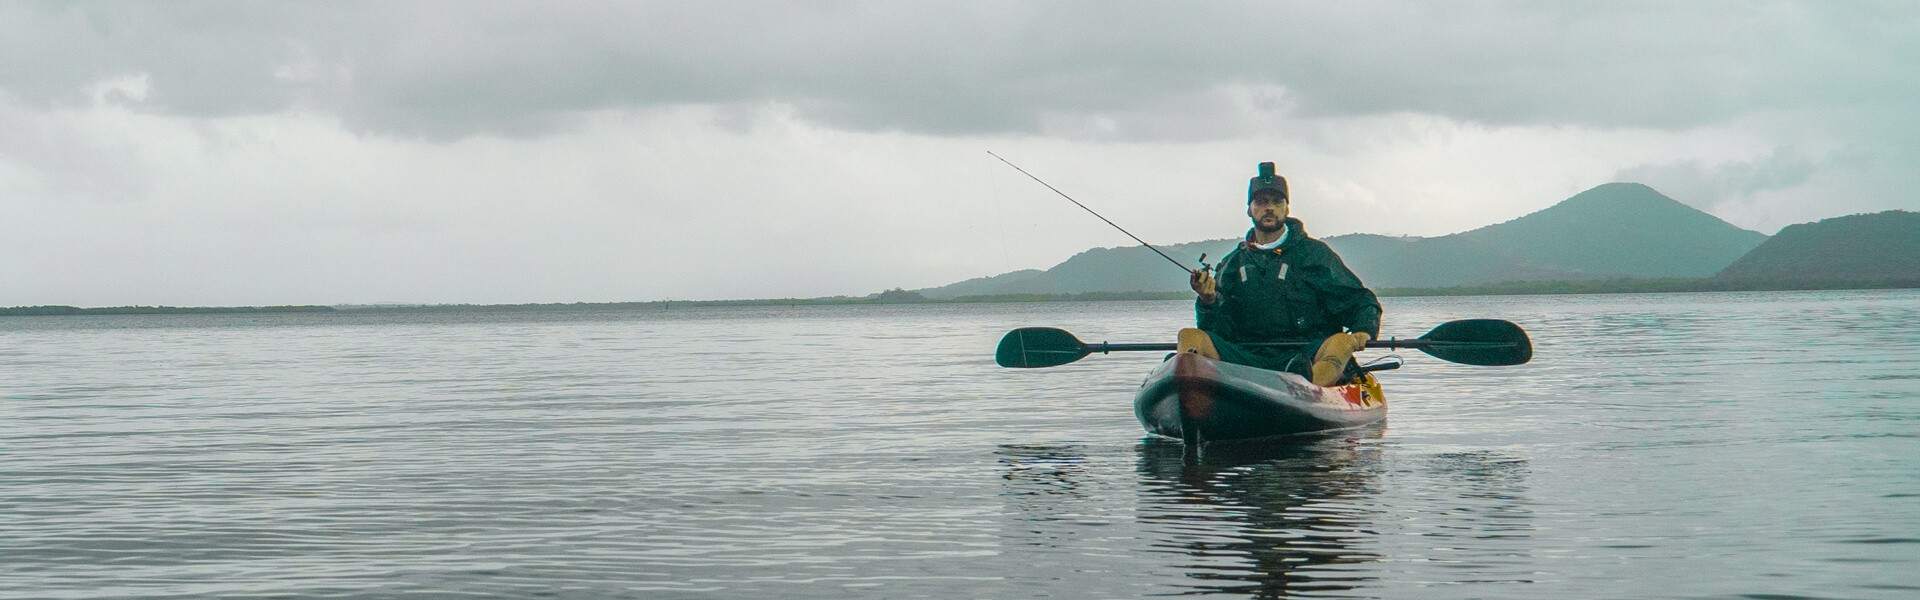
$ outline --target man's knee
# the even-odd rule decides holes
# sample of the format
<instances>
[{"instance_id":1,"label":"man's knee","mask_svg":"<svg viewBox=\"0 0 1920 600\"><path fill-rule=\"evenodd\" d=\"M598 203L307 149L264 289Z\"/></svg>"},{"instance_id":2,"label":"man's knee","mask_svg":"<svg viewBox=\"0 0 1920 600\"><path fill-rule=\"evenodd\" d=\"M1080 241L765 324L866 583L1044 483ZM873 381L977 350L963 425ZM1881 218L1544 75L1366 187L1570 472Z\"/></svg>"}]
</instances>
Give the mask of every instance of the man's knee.
<instances>
[{"instance_id":1,"label":"man's knee","mask_svg":"<svg viewBox=\"0 0 1920 600\"><path fill-rule=\"evenodd\" d=\"M1210 336L1205 331L1195 328L1182 328L1178 334L1176 348L1176 352L1193 352L1218 361L1221 357Z\"/></svg>"}]
</instances>

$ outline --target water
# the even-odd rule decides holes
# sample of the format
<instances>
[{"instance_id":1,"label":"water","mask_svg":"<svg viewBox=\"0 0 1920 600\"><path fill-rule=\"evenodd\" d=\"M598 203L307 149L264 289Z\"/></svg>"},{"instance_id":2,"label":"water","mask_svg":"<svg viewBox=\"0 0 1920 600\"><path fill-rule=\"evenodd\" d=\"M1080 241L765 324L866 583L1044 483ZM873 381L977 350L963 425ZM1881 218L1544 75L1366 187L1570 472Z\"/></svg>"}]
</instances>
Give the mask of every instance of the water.
<instances>
[{"instance_id":1,"label":"water","mask_svg":"<svg viewBox=\"0 0 1920 600\"><path fill-rule=\"evenodd\" d=\"M1128 598L1162 595L1390 598L1918 598L1920 583L1920 292L1888 291L1388 299L1386 333L1410 338L1447 319L1498 316L1527 326L1537 345L1533 364L1501 368L1456 366L1410 352L1407 367L1383 376L1392 408L1387 427L1182 460L1179 445L1147 440L1130 412L1131 394L1159 353L1114 354L1051 369L1005 370L990 363L997 336L1013 326L1060 325L1091 341L1164 341L1191 317L1184 302L692 309L623 312L33 317L0 319L0 598L337 597L787 598Z\"/></svg>"}]
</instances>

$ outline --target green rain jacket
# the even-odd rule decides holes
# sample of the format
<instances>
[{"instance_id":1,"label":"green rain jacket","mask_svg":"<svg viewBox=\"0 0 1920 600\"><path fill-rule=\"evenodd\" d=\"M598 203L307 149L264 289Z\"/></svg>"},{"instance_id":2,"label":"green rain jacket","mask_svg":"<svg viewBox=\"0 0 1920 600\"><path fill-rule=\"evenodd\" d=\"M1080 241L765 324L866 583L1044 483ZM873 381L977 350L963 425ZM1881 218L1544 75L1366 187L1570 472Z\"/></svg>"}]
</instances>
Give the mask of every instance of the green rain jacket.
<instances>
[{"instance_id":1,"label":"green rain jacket","mask_svg":"<svg viewBox=\"0 0 1920 600\"><path fill-rule=\"evenodd\" d=\"M1326 244L1307 235L1299 219L1286 219L1289 234L1277 250L1262 250L1252 245L1253 233L1250 229L1246 240L1216 266L1217 296L1212 304L1196 300L1197 327L1235 344L1292 341L1317 341L1343 330L1366 333L1377 339L1382 310L1377 298ZM1260 354L1285 354L1293 351L1278 349Z\"/></svg>"}]
</instances>

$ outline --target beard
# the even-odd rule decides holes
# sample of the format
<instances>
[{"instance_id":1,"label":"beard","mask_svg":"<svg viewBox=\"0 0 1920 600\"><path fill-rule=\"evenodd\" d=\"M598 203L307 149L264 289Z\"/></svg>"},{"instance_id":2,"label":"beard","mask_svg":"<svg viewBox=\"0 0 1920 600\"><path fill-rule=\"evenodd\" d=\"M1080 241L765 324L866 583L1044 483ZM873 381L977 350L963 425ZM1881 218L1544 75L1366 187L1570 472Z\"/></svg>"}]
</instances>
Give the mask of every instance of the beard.
<instances>
[{"instance_id":1,"label":"beard","mask_svg":"<svg viewBox=\"0 0 1920 600\"><path fill-rule=\"evenodd\" d=\"M1253 223L1255 228L1259 231L1266 233L1272 233L1280 231L1285 225L1285 219L1276 218L1270 226L1264 219L1254 219Z\"/></svg>"}]
</instances>

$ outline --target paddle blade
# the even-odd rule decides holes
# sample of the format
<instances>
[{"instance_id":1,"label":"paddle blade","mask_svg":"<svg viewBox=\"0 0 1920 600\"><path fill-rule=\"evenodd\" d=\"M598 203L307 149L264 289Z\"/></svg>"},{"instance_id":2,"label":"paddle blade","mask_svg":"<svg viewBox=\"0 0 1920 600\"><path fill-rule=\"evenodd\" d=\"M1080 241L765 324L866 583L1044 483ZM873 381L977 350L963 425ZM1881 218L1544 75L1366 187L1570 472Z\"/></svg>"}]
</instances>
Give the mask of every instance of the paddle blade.
<instances>
[{"instance_id":1,"label":"paddle blade","mask_svg":"<svg viewBox=\"0 0 1920 600\"><path fill-rule=\"evenodd\" d=\"M1002 367L1017 368L1039 368L1055 366L1074 362L1090 354L1090 349L1069 332L1056 328L1031 327L1015 329L1007 333L1000 342L996 351L996 363Z\"/></svg>"},{"instance_id":2,"label":"paddle blade","mask_svg":"<svg viewBox=\"0 0 1920 600\"><path fill-rule=\"evenodd\" d=\"M1496 319L1468 319L1444 323L1419 339L1428 342L1420 347L1422 351L1441 359L1464 364L1484 366L1503 366L1524 364L1530 361L1532 354L1531 342L1525 331L1514 323Z\"/></svg>"}]
</instances>

